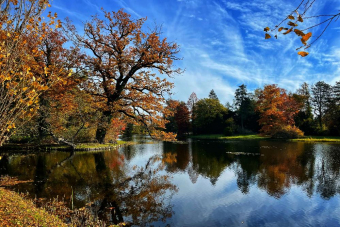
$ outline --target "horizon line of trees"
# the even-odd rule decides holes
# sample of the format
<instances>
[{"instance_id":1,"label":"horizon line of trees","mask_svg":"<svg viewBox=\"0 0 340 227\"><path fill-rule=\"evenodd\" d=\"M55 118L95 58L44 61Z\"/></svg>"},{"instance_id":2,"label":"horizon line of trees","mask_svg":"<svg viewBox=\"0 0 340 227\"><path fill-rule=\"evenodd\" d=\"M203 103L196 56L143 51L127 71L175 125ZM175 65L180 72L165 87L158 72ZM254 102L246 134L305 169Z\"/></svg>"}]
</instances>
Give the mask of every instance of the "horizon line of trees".
<instances>
[{"instance_id":1,"label":"horizon line of trees","mask_svg":"<svg viewBox=\"0 0 340 227\"><path fill-rule=\"evenodd\" d=\"M169 100L168 105L174 112L174 117L168 118L167 130L178 134L178 139L189 133L196 135L205 134L222 134L226 135L259 133L276 138L296 138L305 135L325 135L340 136L340 80L333 87L322 80L311 86L305 82L294 92L288 92L274 84L265 86L257 89L253 92L248 92L247 86L243 84L238 87L235 92L233 103L221 104L214 90L210 91L208 98L198 99L196 94L193 92L186 103L182 101Z\"/></svg>"}]
</instances>

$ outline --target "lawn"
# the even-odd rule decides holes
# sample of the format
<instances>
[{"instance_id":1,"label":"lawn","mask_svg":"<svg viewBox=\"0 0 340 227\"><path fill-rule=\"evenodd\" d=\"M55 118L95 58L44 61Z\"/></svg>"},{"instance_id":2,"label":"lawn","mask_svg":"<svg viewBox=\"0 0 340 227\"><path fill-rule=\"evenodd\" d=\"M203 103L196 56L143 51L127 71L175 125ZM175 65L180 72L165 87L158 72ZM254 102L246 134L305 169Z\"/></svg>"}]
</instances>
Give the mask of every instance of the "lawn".
<instances>
[{"instance_id":1,"label":"lawn","mask_svg":"<svg viewBox=\"0 0 340 227\"><path fill-rule=\"evenodd\" d=\"M266 136L262 136L258 134L245 135L241 135L225 136L221 134L213 134L209 135L200 135L190 136L190 138L197 139L203 139L210 140L208 139L215 140L271 140L271 138ZM294 139L290 139L287 141L300 142L340 142L340 137L330 136L305 136L305 137Z\"/></svg>"},{"instance_id":2,"label":"lawn","mask_svg":"<svg viewBox=\"0 0 340 227\"><path fill-rule=\"evenodd\" d=\"M190 138L197 139L209 139L226 140L259 140L270 139L267 137L258 135L258 134L243 135L239 135L227 136L220 134L213 134L209 135L202 135L190 136Z\"/></svg>"}]
</instances>

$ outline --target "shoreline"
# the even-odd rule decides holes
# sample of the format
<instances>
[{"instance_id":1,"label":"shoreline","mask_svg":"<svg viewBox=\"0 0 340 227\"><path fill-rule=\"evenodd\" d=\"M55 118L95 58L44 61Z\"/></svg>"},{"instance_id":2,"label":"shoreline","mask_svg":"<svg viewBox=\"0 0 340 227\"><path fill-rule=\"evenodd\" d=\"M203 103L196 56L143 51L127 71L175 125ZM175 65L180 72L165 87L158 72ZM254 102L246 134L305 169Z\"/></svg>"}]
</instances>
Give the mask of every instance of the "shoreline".
<instances>
[{"instance_id":1,"label":"shoreline","mask_svg":"<svg viewBox=\"0 0 340 227\"><path fill-rule=\"evenodd\" d=\"M302 142L335 142L340 143L340 137L338 136L305 136L301 138L291 139L273 139L267 136L262 136L258 134L242 135L225 136L221 134L212 134L210 135L201 135L189 136L188 138L200 140L209 140L230 141L236 141L257 140L279 141Z\"/></svg>"},{"instance_id":2,"label":"shoreline","mask_svg":"<svg viewBox=\"0 0 340 227\"><path fill-rule=\"evenodd\" d=\"M109 144L85 143L81 143L76 145L78 146L74 149L73 150L70 146L55 144L45 144L41 145L33 144L24 144L10 143L6 144L1 147L0 148L0 154L8 153L9 152L14 154L15 153L19 153L17 154L23 153L27 154L27 153L31 154L40 152L63 151L79 152L82 151L99 151L112 150L120 148L124 146L126 146L136 144L136 142L128 141L117 141L116 145L111 143Z\"/></svg>"},{"instance_id":3,"label":"shoreline","mask_svg":"<svg viewBox=\"0 0 340 227\"><path fill-rule=\"evenodd\" d=\"M30 200L26 199L19 194L11 190L5 189L7 188L0 187L0 223L5 226L33 226L37 225L42 226L69 226L61 220L57 215L51 214L42 208L37 208L35 204Z\"/></svg>"}]
</instances>

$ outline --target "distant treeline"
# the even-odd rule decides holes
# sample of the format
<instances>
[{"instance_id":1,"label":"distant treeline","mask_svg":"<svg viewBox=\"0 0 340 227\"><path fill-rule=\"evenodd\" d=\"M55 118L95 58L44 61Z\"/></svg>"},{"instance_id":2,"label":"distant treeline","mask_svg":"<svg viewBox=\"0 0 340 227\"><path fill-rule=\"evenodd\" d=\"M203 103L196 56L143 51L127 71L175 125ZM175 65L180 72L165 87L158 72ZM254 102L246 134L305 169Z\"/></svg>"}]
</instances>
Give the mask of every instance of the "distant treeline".
<instances>
[{"instance_id":1,"label":"distant treeline","mask_svg":"<svg viewBox=\"0 0 340 227\"><path fill-rule=\"evenodd\" d=\"M265 86L257 89L253 92L248 91L246 85L242 84L236 89L233 103L221 104L214 90L210 91L208 98L198 99L195 93L193 92L186 103L182 101L168 100L168 107L174 111L174 116L168 118L169 121L166 126L168 131L177 133L179 137L192 132L194 134L222 134L226 135L260 133L264 135L268 135L274 138L294 138L306 135L332 135L336 136L340 135L340 81L333 86L322 81L320 81L311 86L305 82L294 93L290 93L274 84Z\"/></svg>"}]
</instances>

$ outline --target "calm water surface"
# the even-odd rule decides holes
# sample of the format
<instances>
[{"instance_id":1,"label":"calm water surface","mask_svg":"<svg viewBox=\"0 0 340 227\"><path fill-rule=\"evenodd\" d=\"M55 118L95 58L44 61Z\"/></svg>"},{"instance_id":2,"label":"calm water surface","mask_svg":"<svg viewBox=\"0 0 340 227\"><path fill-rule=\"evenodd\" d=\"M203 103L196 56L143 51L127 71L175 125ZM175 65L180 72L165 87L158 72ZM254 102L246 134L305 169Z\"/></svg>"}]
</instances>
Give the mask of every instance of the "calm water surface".
<instances>
[{"instance_id":1,"label":"calm water surface","mask_svg":"<svg viewBox=\"0 0 340 227\"><path fill-rule=\"evenodd\" d=\"M83 207L90 202L100 217L112 222L127 221L136 225L145 226L340 226L340 144L263 141L236 141L232 142L204 141L190 141L185 144L168 143L140 144L121 148L115 151L89 153L81 152L73 154L65 152L58 152L21 156L2 156L0 163L0 174L14 176L24 180L32 180L32 182L19 185L14 189L24 192L28 191L33 196L51 198L59 197L69 201L73 190L75 207Z\"/></svg>"}]
</instances>

